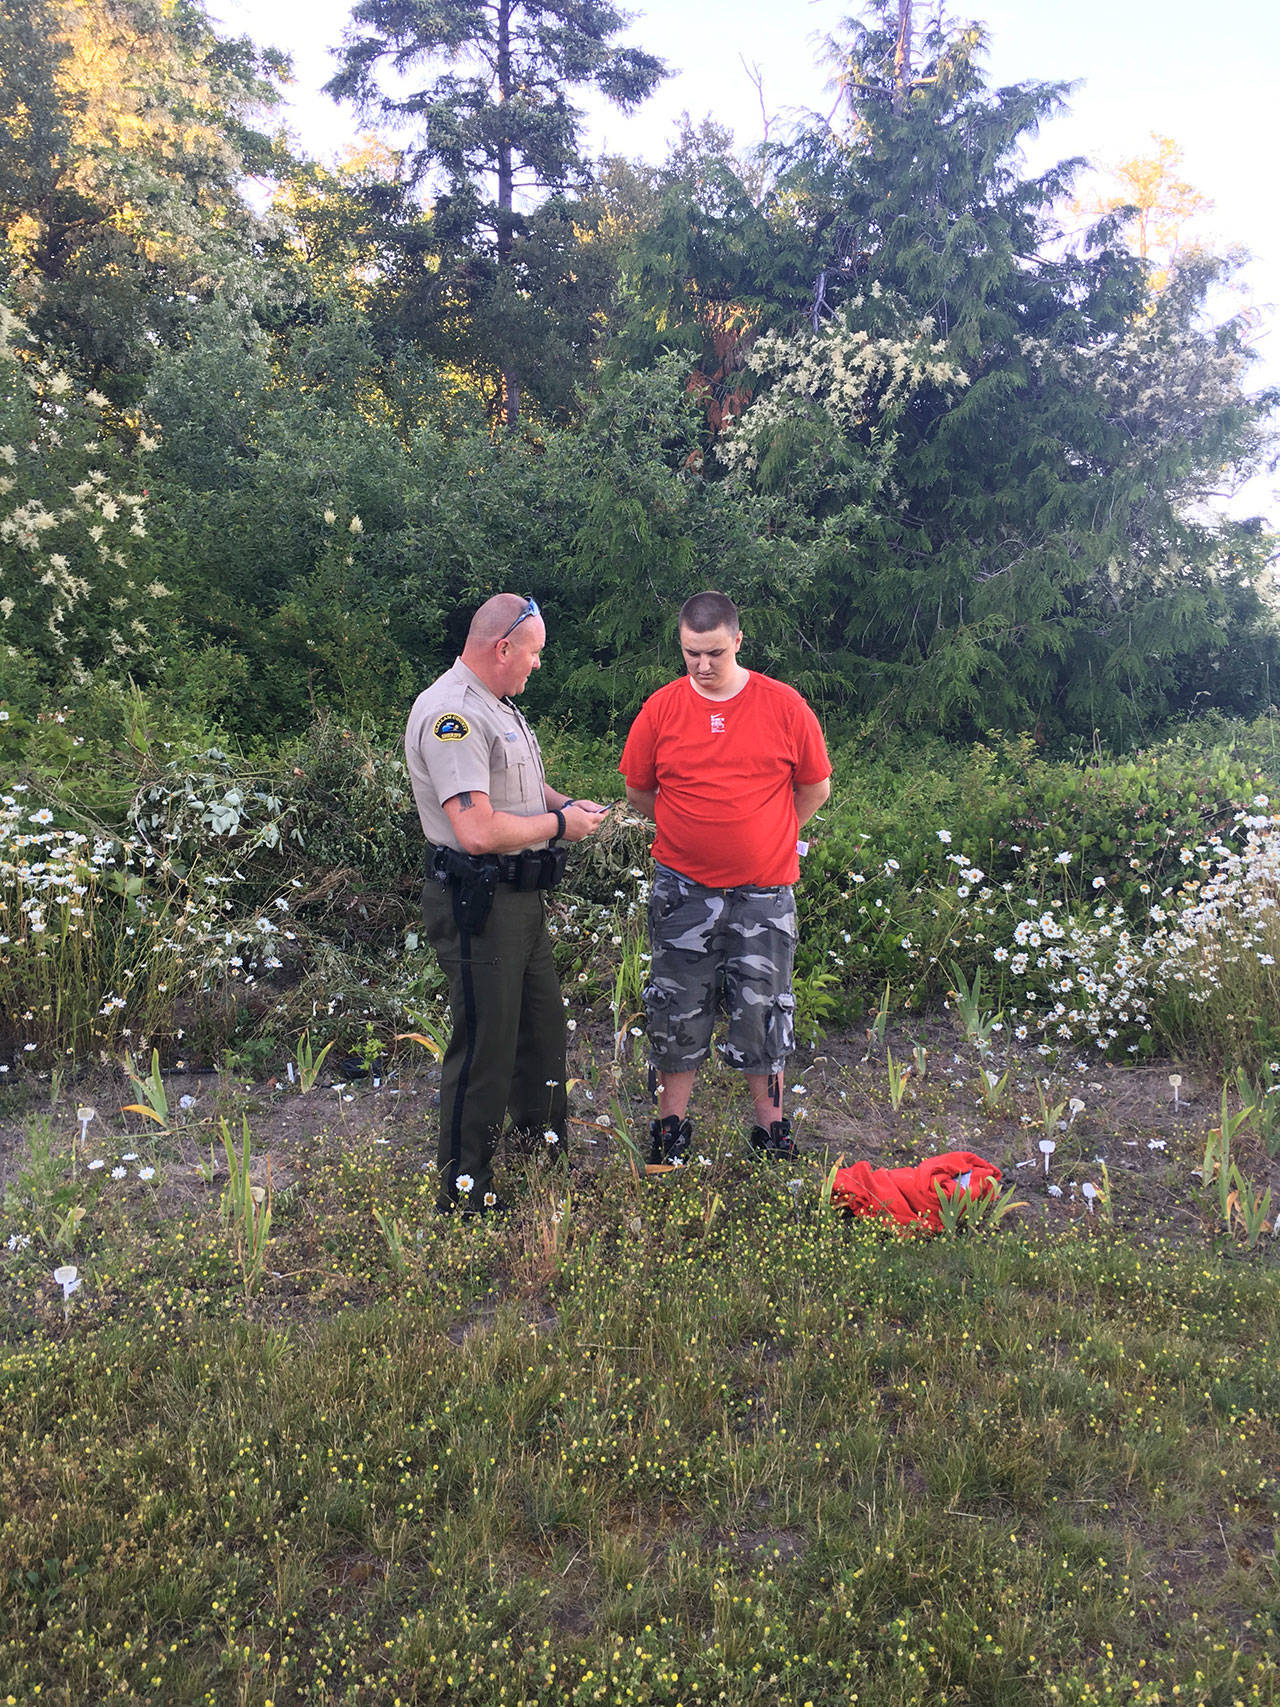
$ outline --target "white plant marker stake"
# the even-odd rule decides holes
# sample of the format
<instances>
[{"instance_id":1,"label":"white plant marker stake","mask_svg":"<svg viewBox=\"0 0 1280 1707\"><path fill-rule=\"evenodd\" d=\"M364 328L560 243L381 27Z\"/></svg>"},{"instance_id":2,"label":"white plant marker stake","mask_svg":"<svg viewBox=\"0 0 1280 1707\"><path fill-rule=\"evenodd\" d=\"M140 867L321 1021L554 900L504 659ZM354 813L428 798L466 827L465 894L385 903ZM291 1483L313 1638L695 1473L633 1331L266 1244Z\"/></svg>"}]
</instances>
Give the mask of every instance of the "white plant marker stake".
<instances>
[{"instance_id":1,"label":"white plant marker stake","mask_svg":"<svg viewBox=\"0 0 1280 1707\"><path fill-rule=\"evenodd\" d=\"M1044 1172L1047 1179L1050 1169L1050 1158L1056 1149L1056 1141L1047 1137L1039 1140L1039 1149L1044 1158Z\"/></svg>"},{"instance_id":2,"label":"white plant marker stake","mask_svg":"<svg viewBox=\"0 0 1280 1707\"><path fill-rule=\"evenodd\" d=\"M1174 1092L1174 1101L1175 1109L1179 1108L1179 1092L1182 1081L1182 1076L1176 1073L1170 1075L1168 1081L1172 1087Z\"/></svg>"},{"instance_id":3,"label":"white plant marker stake","mask_svg":"<svg viewBox=\"0 0 1280 1707\"><path fill-rule=\"evenodd\" d=\"M73 1178L78 1179L78 1151L86 1145L88 1126L92 1120L96 1118L96 1108L90 1105L82 1105L77 1108L77 1117L80 1127L78 1145L73 1143Z\"/></svg>"},{"instance_id":4,"label":"white plant marker stake","mask_svg":"<svg viewBox=\"0 0 1280 1707\"><path fill-rule=\"evenodd\" d=\"M1096 1186L1091 1182L1086 1181L1081 1189L1091 1215L1094 1213L1094 1199L1099 1195Z\"/></svg>"},{"instance_id":5,"label":"white plant marker stake","mask_svg":"<svg viewBox=\"0 0 1280 1707\"><path fill-rule=\"evenodd\" d=\"M69 1321L71 1296L82 1284L75 1265L63 1265L53 1272L54 1281L61 1286L63 1295L64 1322Z\"/></svg>"}]
</instances>

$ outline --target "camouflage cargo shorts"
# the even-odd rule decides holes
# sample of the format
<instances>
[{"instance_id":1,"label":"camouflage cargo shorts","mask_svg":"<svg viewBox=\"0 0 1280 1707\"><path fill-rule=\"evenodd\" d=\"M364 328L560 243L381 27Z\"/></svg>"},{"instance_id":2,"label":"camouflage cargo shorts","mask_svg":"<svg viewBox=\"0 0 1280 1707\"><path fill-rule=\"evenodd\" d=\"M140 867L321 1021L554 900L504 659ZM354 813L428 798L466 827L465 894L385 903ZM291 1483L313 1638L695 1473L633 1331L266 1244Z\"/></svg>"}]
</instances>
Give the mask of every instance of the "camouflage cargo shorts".
<instances>
[{"instance_id":1,"label":"camouflage cargo shorts","mask_svg":"<svg viewBox=\"0 0 1280 1707\"><path fill-rule=\"evenodd\" d=\"M710 889L657 864L647 910L652 963L644 997L651 1054L657 1068L671 1072L691 1071L708 1057L717 1007L725 1008L728 1033L719 1048L730 1066L749 1073L780 1072L794 1045L794 1002L791 981L797 934L796 908L792 888L745 886L723 890Z\"/></svg>"}]
</instances>

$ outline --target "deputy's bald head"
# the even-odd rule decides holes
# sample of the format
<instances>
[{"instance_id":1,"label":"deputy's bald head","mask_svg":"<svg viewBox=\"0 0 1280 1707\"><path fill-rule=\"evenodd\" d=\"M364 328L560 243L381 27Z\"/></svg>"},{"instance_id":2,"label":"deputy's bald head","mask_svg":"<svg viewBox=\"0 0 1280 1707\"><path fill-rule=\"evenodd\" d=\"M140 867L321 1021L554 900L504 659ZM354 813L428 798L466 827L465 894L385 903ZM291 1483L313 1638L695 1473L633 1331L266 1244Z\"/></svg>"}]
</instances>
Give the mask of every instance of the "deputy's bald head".
<instances>
[{"instance_id":1,"label":"deputy's bald head","mask_svg":"<svg viewBox=\"0 0 1280 1707\"><path fill-rule=\"evenodd\" d=\"M466 642L468 648L483 648L492 645L517 623L527 610L529 602L524 596L509 593L502 593L493 596L478 608L471 621Z\"/></svg>"}]
</instances>

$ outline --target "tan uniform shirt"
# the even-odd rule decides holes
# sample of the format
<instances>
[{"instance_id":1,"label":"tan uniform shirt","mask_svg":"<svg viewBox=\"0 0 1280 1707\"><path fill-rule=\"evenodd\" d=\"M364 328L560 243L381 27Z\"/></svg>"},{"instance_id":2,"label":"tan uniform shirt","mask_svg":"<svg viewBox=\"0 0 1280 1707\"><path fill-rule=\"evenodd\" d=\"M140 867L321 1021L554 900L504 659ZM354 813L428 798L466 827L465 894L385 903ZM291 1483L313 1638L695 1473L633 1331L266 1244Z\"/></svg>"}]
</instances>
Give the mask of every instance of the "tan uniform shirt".
<instances>
[{"instance_id":1,"label":"tan uniform shirt","mask_svg":"<svg viewBox=\"0 0 1280 1707\"><path fill-rule=\"evenodd\" d=\"M539 745L526 720L510 701L496 697L460 660L418 696L410 712L405 737L406 760L418 813L428 841L458 849L459 845L442 803L461 792L485 793L494 810L525 816L545 815L545 777ZM531 839L528 846L546 846L544 838Z\"/></svg>"}]
</instances>

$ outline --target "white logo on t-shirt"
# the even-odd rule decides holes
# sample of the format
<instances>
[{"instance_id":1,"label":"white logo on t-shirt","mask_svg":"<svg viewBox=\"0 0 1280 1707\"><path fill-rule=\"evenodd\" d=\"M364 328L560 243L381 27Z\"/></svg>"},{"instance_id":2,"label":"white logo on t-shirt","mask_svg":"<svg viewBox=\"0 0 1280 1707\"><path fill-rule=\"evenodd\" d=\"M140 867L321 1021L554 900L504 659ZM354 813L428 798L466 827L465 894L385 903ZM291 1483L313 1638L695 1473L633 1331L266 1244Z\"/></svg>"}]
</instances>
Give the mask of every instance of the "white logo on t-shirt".
<instances>
[{"instance_id":1,"label":"white logo on t-shirt","mask_svg":"<svg viewBox=\"0 0 1280 1707\"><path fill-rule=\"evenodd\" d=\"M724 714L716 713L710 713L710 729L712 733L721 733L725 732L725 721Z\"/></svg>"}]
</instances>

